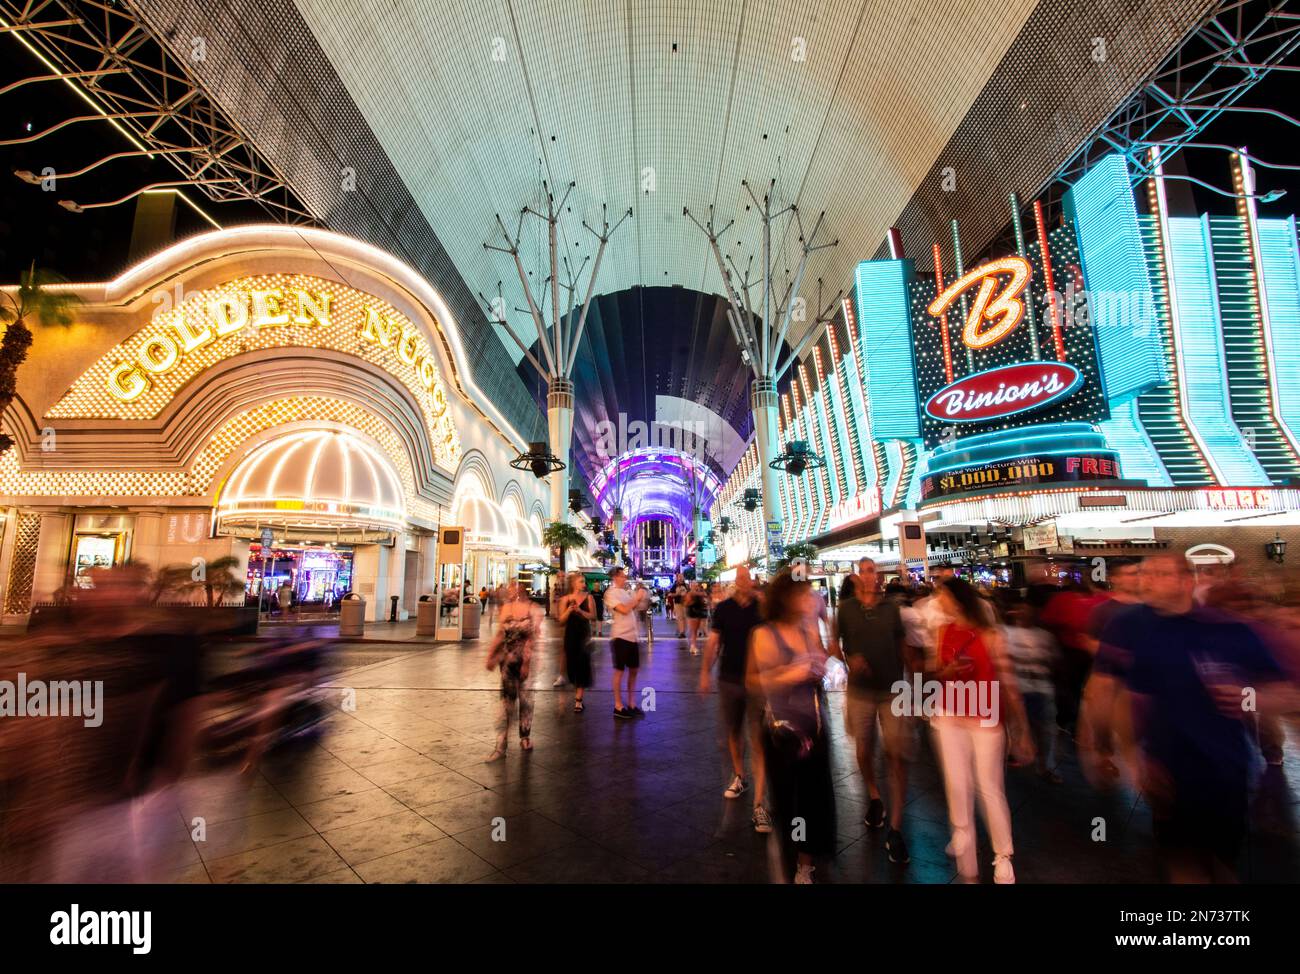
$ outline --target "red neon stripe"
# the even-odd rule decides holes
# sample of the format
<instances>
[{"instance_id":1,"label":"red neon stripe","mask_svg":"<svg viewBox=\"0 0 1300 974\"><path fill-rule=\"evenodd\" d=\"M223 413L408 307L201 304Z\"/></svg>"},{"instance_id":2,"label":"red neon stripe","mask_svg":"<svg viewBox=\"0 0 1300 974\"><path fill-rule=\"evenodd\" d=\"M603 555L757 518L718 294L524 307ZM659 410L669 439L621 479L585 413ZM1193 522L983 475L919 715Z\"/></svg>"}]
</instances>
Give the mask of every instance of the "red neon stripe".
<instances>
[{"instance_id":1,"label":"red neon stripe","mask_svg":"<svg viewBox=\"0 0 1300 974\"><path fill-rule=\"evenodd\" d=\"M1034 213L1039 242L1040 251L1044 269L1045 283L1048 293L1052 325L1053 339L1057 360L1064 362L1066 358L1061 326L1060 313L1057 303L1053 272L1049 252L1043 207L1040 200L1035 200L1034 205Z\"/></svg>"},{"instance_id":2,"label":"red neon stripe","mask_svg":"<svg viewBox=\"0 0 1300 974\"><path fill-rule=\"evenodd\" d=\"M949 342L949 332L947 316L945 311L940 317L941 334L946 382L952 384L954 377L951 353ZM944 280L942 268L940 244L935 243L933 247L933 255L936 279L936 296L944 291Z\"/></svg>"}]
</instances>

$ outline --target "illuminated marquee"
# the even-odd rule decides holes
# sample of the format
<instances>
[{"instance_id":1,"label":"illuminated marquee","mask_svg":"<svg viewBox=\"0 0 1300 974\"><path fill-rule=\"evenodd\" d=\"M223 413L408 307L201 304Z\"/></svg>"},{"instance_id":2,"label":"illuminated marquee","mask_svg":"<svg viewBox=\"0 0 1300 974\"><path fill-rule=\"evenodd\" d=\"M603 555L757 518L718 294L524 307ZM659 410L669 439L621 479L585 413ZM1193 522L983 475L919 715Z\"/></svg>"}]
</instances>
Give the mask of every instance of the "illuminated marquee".
<instances>
[{"instance_id":1,"label":"illuminated marquee","mask_svg":"<svg viewBox=\"0 0 1300 974\"><path fill-rule=\"evenodd\" d=\"M1274 507L1274 492L1267 488L1207 488L1200 491L1207 508L1215 510L1228 509L1270 509Z\"/></svg>"},{"instance_id":2,"label":"illuminated marquee","mask_svg":"<svg viewBox=\"0 0 1300 974\"><path fill-rule=\"evenodd\" d=\"M105 383L109 394L123 402L133 402L153 386L149 377L169 373L188 354L221 339L234 336L248 328L255 330L284 327L293 324L309 329L330 325L332 294L301 289L286 290L280 288L224 293L205 302L202 314L181 314L169 323L169 329L161 329L143 340L134 360L114 364ZM365 342L393 349L402 362L414 368L424 388L437 394L445 406L445 394L438 380L437 371L420 334L409 323L401 326L371 305L367 305L357 335Z\"/></svg>"},{"instance_id":3,"label":"illuminated marquee","mask_svg":"<svg viewBox=\"0 0 1300 974\"><path fill-rule=\"evenodd\" d=\"M1093 325L1073 228L1064 224L1048 232L1040 246L1024 246L1018 253L983 262L948 279L939 260L935 279L917 278L910 285L912 331L917 388L925 447L932 448L949 441L957 424L963 436L1068 422L1099 422L1110 415L1098 367ZM965 319L961 329L946 327L954 311Z\"/></svg>"},{"instance_id":4,"label":"illuminated marquee","mask_svg":"<svg viewBox=\"0 0 1300 974\"><path fill-rule=\"evenodd\" d=\"M193 378L224 361L248 352L294 347L328 350L362 358L407 388L421 407L439 465L452 470L458 465L461 450L445 388L431 348L422 330L395 308L380 299L329 280L305 275L268 274L250 277L189 294L183 302L154 314L151 324L123 342L89 368L48 412L48 418L154 419Z\"/></svg>"},{"instance_id":5,"label":"illuminated marquee","mask_svg":"<svg viewBox=\"0 0 1300 974\"><path fill-rule=\"evenodd\" d=\"M925 412L936 419L960 423L981 422L1041 407L1071 394L1083 382L1079 369L1064 363L1041 362L1021 364L994 369L965 377L938 391L925 404Z\"/></svg>"},{"instance_id":6,"label":"illuminated marquee","mask_svg":"<svg viewBox=\"0 0 1300 974\"><path fill-rule=\"evenodd\" d=\"M975 466L955 471L934 474L921 478L921 498L925 500L984 489L1027 486L1050 483L1073 483L1117 479L1121 476L1119 463L1113 456L1096 454L1027 457Z\"/></svg>"},{"instance_id":7,"label":"illuminated marquee","mask_svg":"<svg viewBox=\"0 0 1300 974\"><path fill-rule=\"evenodd\" d=\"M1025 259L1012 256L988 262L959 277L931 302L927 310L932 317L943 316L955 300L978 283L980 288L971 304L961 337L965 345L972 349L981 349L997 343L1007 336L1023 318L1025 310L1021 297L1031 277L1031 267ZM999 292L997 275L1010 275L1010 280Z\"/></svg>"}]
</instances>

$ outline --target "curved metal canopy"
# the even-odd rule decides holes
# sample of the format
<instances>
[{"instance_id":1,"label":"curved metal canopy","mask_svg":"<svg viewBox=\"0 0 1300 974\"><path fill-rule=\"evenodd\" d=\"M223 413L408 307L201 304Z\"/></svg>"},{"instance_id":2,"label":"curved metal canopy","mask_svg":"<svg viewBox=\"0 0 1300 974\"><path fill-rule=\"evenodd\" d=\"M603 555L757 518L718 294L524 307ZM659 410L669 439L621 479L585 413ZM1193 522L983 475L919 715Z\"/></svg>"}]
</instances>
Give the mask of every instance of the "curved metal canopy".
<instances>
[{"instance_id":1,"label":"curved metal canopy","mask_svg":"<svg viewBox=\"0 0 1300 974\"><path fill-rule=\"evenodd\" d=\"M597 293L616 293L640 285L677 285L720 295L724 287L703 235L682 215L716 206L720 222L738 220L721 245L741 263L754 251L758 224L741 181L763 188L776 178L775 197L811 215L826 210L828 231L842 243L809 268L802 291L823 277L832 293L849 281L854 264L875 251L1034 9L1036 0L916 0L901 7L878 0L686 0L668 3L527 3L498 0L398 0L364 5L347 0L295 0L304 18L460 273L473 291L494 296L501 281L508 315L526 302L510 258L483 248L496 234L495 213L511 226L524 206L545 210L542 181L558 189L576 182L561 227L562 249L578 263L594 249L580 222L599 225L604 203L612 215L633 208L636 220L611 242L601 266ZM526 222L522 253L536 291L551 272L544 223ZM798 260L794 221L773 246L773 268L790 280ZM501 333L517 360L522 353Z\"/></svg>"}]
</instances>

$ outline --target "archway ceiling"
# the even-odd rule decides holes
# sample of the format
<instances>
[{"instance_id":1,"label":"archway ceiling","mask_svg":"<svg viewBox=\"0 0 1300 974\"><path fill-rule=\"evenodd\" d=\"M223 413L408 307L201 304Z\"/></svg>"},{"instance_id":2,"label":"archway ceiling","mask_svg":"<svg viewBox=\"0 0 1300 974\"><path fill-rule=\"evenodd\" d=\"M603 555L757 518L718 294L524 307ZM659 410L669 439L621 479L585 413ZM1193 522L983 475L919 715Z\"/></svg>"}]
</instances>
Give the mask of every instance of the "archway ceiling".
<instances>
[{"instance_id":1,"label":"archway ceiling","mask_svg":"<svg viewBox=\"0 0 1300 974\"><path fill-rule=\"evenodd\" d=\"M742 179L760 187L773 177L781 204L794 202L810 217L827 210L826 231L841 244L814 256L802 291L811 306L818 275L833 292L846 285L856 262L873 254L1036 6L1034 0L917 0L901 6L889 0L684 0L656 3L527 3L498 0L396 0L360 5L351 0L296 0L296 5L470 289L491 296L502 280L508 308L524 307L524 296L510 258L482 247L496 235L493 213L500 212L512 230L522 205L543 206L542 179L560 188L575 180L561 239L567 254L591 254L592 240L579 223L598 221L605 202L612 216L631 207L635 213L606 251L597 289L612 294L640 285L674 285L721 294L723 285L703 235L681 213L716 206L720 223L738 219L722 244L742 262L759 238L756 215L746 212ZM543 223L528 220L522 253L538 293L549 271ZM793 225L774 244L774 267L792 275L797 265ZM526 341L536 334L525 314L512 319ZM797 37L806 42L806 60L793 58ZM733 343L724 362L740 369ZM505 334L500 336L517 361L522 355ZM654 191L643 191L651 169Z\"/></svg>"}]
</instances>

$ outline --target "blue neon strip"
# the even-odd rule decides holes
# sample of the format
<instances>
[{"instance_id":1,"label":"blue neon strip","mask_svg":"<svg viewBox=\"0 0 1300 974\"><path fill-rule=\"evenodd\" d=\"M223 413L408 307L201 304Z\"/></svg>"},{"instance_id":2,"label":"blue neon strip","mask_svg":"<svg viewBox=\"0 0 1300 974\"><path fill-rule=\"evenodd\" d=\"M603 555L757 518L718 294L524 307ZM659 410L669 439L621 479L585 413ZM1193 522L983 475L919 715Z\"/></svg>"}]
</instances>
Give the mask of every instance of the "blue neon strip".
<instances>
[{"instance_id":1,"label":"blue neon strip","mask_svg":"<svg viewBox=\"0 0 1300 974\"><path fill-rule=\"evenodd\" d=\"M1108 443L1120 457L1122 472L1126 480L1145 480L1149 486L1170 487L1174 485L1150 438L1140 421L1137 399L1132 398L1122 402L1111 401L1111 418L1097 424Z\"/></svg>"},{"instance_id":2,"label":"blue neon strip","mask_svg":"<svg viewBox=\"0 0 1300 974\"><path fill-rule=\"evenodd\" d=\"M951 449L933 454L926 465L928 474L964 467L1013 459L1050 452L1055 453L1069 452L1114 453L1103 435L1090 429L1082 430L1059 430L1021 437L1006 437L999 443L987 443L971 446L959 442Z\"/></svg>"},{"instance_id":3,"label":"blue neon strip","mask_svg":"<svg viewBox=\"0 0 1300 974\"><path fill-rule=\"evenodd\" d=\"M1300 251L1298 247L1296 222L1294 216L1284 219L1258 220L1257 227L1264 284L1263 298L1267 304L1271 327L1270 356L1277 389L1276 408L1279 418L1294 436L1300 436Z\"/></svg>"},{"instance_id":4,"label":"blue neon strip","mask_svg":"<svg viewBox=\"0 0 1300 974\"><path fill-rule=\"evenodd\" d=\"M912 263L907 260L881 260L860 262L855 275L856 316L861 332L861 346L866 351L867 400L872 438L881 440L920 437L921 432L908 288L912 275Z\"/></svg>"},{"instance_id":5,"label":"blue neon strip","mask_svg":"<svg viewBox=\"0 0 1300 974\"><path fill-rule=\"evenodd\" d=\"M1189 422L1194 426L1223 484L1234 486L1268 485L1268 477L1247 445L1231 416L1226 377L1226 367L1208 218L1169 218L1168 223L1172 273L1169 292L1178 309L1173 321L1179 332L1178 349Z\"/></svg>"},{"instance_id":6,"label":"blue neon strip","mask_svg":"<svg viewBox=\"0 0 1300 974\"><path fill-rule=\"evenodd\" d=\"M879 486L879 474L875 460L874 446L870 433L870 424L865 399L865 391L853 375L847 384L849 395L848 407L852 412L859 450L862 457L863 467L861 472L862 482L867 490ZM865 355L865 348L860 346L854 351L859 355Z\"/></svg>"},{"instance_id":7,"label":"blue neon strip","mask_svg":"<svg viewBox=\"0 0 1300 974\"><path fill-rule=\"evenodd\" d=\"M882 496L882 503L887 507L897 491L905 460L902 454L901 443L897 440L890 440L885 443L885 450L889 469Z\"/></svg>"},{"instance_id":8,"label":"blue neon strip","mask_svg":"<svg viewBox=\"0 0 1300 974\"><path fill-rule=\"evenodd\" d=\"M1139 394L1166 380L1155 314L1155 306L1126 159L1118 153L1101 158L1064 196L1066 217L1074 224L1096 339L1104 388L1111 401Z\"/></svg>"}]
</instances>

